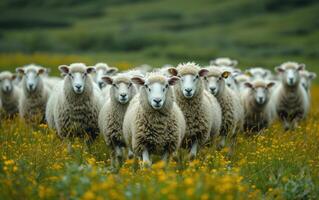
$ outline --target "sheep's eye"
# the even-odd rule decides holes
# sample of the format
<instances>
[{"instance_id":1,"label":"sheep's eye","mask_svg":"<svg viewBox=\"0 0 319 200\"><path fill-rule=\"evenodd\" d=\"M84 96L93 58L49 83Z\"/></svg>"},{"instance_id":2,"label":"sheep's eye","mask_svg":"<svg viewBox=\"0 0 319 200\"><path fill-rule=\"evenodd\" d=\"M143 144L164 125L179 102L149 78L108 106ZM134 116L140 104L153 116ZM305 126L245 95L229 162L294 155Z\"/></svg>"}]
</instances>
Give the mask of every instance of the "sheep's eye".
<instances>
[{"instance_id":1,"label":"sheep's eye","mask_svg":"<svg viewBox=\"0 0 319 200\"><path fill-rule=\"evenodd\" d=\"M72 78L73 78L73 76L70 72L68 75Z\"/></svg>"},{"instance_id":2,"label":"sheep's eye","mask_svg":"<svg viewBox=\"0 0 319 200\"><path fill-rule=\"evenodd\" d=\"M203 79L207 81L207 77L203 77L205 78Z\"/></svg>"},{"instance_id":3,"label":"sheep's eye","mask_svg":"<svg viewBox=\"0 0 319 200\"><path fill-rule=\"evenodd\" d=\"M148 85L145 85L146 88L148 88Z\"/></svg>"},{"instance_id":4,"label":"sheep's eye","mask_svg":"<svg viewBox=\"0 0 319 200\"><path fill-rule=\"evenodd\" d=\"M168 88L169 87L168 83L165 87L166 88Z\"/></svg>"},{"instance_id":5,"label":"sheep's eye","mask_svg":"<svg viewBox=\"0 0 319 200\"><path fill-rule=\"evenodd\" d=\"M83 73L83 77L86 77L87 75L87 73Z\"/></svg>"},{"instance_id":6,"label":"sheep's eye","mask_svg":"<svg viewBox=\"0 0 319 200\"><path fill-rule=\"evenodd\" d=\"M129 83L128 87L131 87L132 85L132 83Z\"/></svg>"},{"instance_id":7,"label":"sheep's eye","mask_svg":"<svg viewBox=\"0 0 319 200\"><path fill-rule=\"evenodd\" d=\"M119 87L115 84L111 84L116 88L117 88Z\"/></svg>"}]
</instances>

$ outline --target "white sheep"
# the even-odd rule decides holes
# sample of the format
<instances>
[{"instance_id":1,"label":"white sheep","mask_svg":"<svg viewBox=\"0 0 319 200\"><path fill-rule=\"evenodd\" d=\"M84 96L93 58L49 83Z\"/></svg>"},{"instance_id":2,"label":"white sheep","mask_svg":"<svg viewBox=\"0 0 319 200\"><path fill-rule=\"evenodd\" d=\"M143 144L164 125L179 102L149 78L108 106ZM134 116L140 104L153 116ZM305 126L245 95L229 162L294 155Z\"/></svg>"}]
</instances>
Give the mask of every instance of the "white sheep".
<instances>
[{"instance_id":1,"label":"white sheep","mask_svg":"<svg viewBox=\"0 0 319 200\"><path fill-rule=\"evenodd\" d=\"M99 132L98 123L98 116L101 108L99 96L94 88L95 82L94 84L90 74L95 70L93 67L88 67L82 63L74 63L69 66L65 65L59 66L59 70L65 75L63 82L54 92L51 96L47 106L47 111L46 116L50 127L52 127L57 130L57 134L61 137L81 137L88 136L89 141L91 141L97 137Z\"/></svg>"},{"instance_id":2,"label":"white sheep","mask_svg":"<svg viewBox=\"0 0 319 200\"><path fill-rule=\"evenodd\" d=\"M275 68L278 73L281 80L280 84L276 87L274 89L271 101L275 103L275 110L280 120L283 122L285 130L293 129L297 126L298 122L306 117L309 111L310 104L308 95L306 91L300 83L301 76L300 75L300 71L304 70L305 66L304 64L300 64L295 62L287 62Z\"/></svg>"},{"instance_id":3,"label":"white sheep","mask_svg":"<svg viewBox=\"0 0 319 200\"><path fill-rule=\"evenodd\" d=\"M234 79L238 89L238 90L241 95L245 90L246 88L244 84L247 82L248 82L252 79L251 78L249 75L242 73L234 75Z\"/></svg>"},{"instance_id":4,"label":"white sheep","mask_svg":"<svg viewBox=\"0 0 319 200\"><path fill-rule=\"evenodd\" d=\"M45 110L47 101L49 96L50 90L44 82L42 75L46 73L46 69L40 66L32 64L19 68L17 68L16 71L23 76L21 83L22 91L19 103L19 113L21 117L32 121L39 122L43 122L45 117Z\"/></svg>"},{"instance_id":5,"label":"white sheep","mask_svg":"<svg viewBox=\"0 0 319 200\"><path fill-rule=\"evenodd\" d=\"M237 133L242 130L243 124L244 111L240 96L240 95L228 87L226 85L226 80L231 74L230 72L221 70L219 67L209 67L205 69L209 70L208 71L204 78L207 91L208 91L215 96L217 100L220 105L222 113L222 122L221 127L220 134L222 138L219 144L219 148L225 147L226 136L230 137L231 141L231 149L235 143L235 138Z\"/></svg>"},{"instance_id":6,"label":"white sheep","mask_svg":"<svg viewBox=\"0 0 319 200\"><path fill-rule=\"evenodd\" d=\"M237 60L233 60L227 57L222 57L218 58L214 60L212 60L210 61L210 65L215 66L223 66L236 67L238 65L238 61Z\"/></svg>"},{"instance_id":7,"label":"white sheep","mask_svg":"<svg viewBox=\"0 0 319 200\"><path fill-rule=\"evenodd\" d=\"M1 108L4 112L4 116L12 117L19 113L19 108L18 110L19 104L19 99L21 95L21 93L20 88L19 88L14 85L14 81L16 77L16 75L8 71L4 71L0 73L0 96Z\"/></svg>"},{"instance_id":8,"label":"white sheep","mask_svg":"<svg viewBox=\"0 0 319 200\"><path fill-rule=\"evenodd\" d=\"M118 69L114 67L110 67L105 63L98 63L94 66L95 69L95 73L94 80L97 85L98 83L99 88L101 89L105 87L105 83L102 79L103 76L110 76L115 74L118 70Z\"/></svg>"},{"instance_id":9,"label":"white sheep","mask_svg":"<svg viewBox=\"0 0 319 200\"><path fill-rule=\"evenodd\" d=\"M176 100L183 113L184 114L187 126L184 140L182 146L185 148L190 149L190 159L194 159L196 157L199 146L203 146L211 137L213 138L219 135L220 131L221 123L221 110L220 106L215 97L205 90L202 78L208 73L208 69L201 69L197 64L193 63L186 63L184 64L179 64L176 69L172 68L169 70L171 74L177 76L181 77L181 81L175 86L175 94Z\"/></svg>"},{"instance_id":10,"label":"white sheep","mask_svg":"<svg viewBox=\"0 0 319 200\"><path fill-rule=\"evenodd\" d=\"M179 148L185 133L185 120L182 112L174 100L172 87L179 79L175 77L168 78L158 73L149 73L146 78L138 77L133 77L132 81L141 86L139 94L134 97L130 104L124 117L123 130L124 137L128 147L132 149L136 156L142 157L143 162L147 165L151 164L150 156L151 154L160 155L164 161L167 161L172 154L176 152Z\"/></svg>"},{"instance_id":11,"label":"white sheep","mask_svg":"<svg viewBox=\"0 0 319 200\"><path fill-rule=\"evenodd\" d=\"M125 74L118 74L113 77L105 76L101 78L106 84L111 85L110 92L110 97L103 106L100 112L98 121L100 130L103 135L105 140L107 144L111 149L112 166L116 164L116 163L121 164L123 156L122 150L121 149L126 146L123 136L123 124L124 116L130 101L136 93L136 89L131 80L131 75Z\"/></svg>"},{"instance_id":12,"label":"white sheep","mask_svg":"<svg viewBox=\"0 0 319 200\"><path fill-rule=\"evenodd\" d=\"M273 102L270 102L269 100L271 96L271 89L275 84L275 82L271 82L264 80L256 80L258 81L247 82L244 84L247 89L243 95L245 115L244 130L249 133L253 133L258 132L268 127L273 122L275 118L275 114L273 112Z\"/></svg>"},{"instance_id":13,"label":"white sheep","mask_svg":"<svg viewBox=\"0 0 319 200\"><path fill-rule=\"evenodd\" d=\"M272 72L268 69L267 69L260 67L255 67L245 70L245 73L251 77L251 80L273 80L274 77L273 76Z\"/></svg>"},{"instance_id":14,"label":"white sheep","mask_svg":"<svg viewBox=\"0 0 319 200\"><path fill-rule=\"evenodd\" d=\"M300 83L301 81L301 84L308 94L310 98L311 87L311 84L313 80L317 77L316 73L307 71L308 70L304 70L300 71L301 78Z\"/></svg>"}]
</instances>

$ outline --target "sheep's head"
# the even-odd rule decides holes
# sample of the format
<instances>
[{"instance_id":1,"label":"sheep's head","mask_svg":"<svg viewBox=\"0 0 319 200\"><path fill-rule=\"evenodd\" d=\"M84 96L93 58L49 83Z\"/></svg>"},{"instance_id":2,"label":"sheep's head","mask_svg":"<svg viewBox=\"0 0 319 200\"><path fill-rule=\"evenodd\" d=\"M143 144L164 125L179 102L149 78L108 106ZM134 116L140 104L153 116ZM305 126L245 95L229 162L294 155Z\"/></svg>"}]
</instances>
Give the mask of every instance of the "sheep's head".
<instances>
[{"instance_id":1,"label":"sheep's head","mask_svg":"<svg viewBox=\"0 0 319 200\"><path fill-rule=\"evenodd\" d=\"M290 87L294 87L298 85L300 82L300 72L304 70L305 68L305 64L300 64L293 62L285 62L287 63L283 63L282 65L275 68L277 72L281 77L282 80L284 84Z\"/></svg>"},{"instance_id":2,"label":"sheep's head","mask_svg":"<svg viewBox=\"0 0 319 200\"><path fill-rule=\"evenodd\" d=\"M145 90L147 97L148 104L154 109L156 110L160 110L163 106L164 105L167 98L168 90L170 90L170 86L174 85L178 82L179 78L175 76L168 78L162 75L158 74L152 74L151 72L151 74L147 76L147 78L138 77L134 77L131 79L134 84L141 85L141 90Z\"/></svg>"},{"instance_id":3,"label":"sheep's head","mask_svg":"<svg viewBox=\"0 0 319 200\"><path fill-rule=\"evenodd\" d=\"M212 60L210 61L210 65L220 66L224 66L235 67L238 65L238 61L237 60L233 60L229 58L225 57L220 57L222 58L218 58L214 60Z\"/></svg>"},{"instance_id":4,"label":"sheep's head","mask_svg":"<svg viewBox=\"0 0 319 200\"><path fill-rule=\"evenodd\" d=\"M130 78L126 75L118 75L114 77L113 78L109 76L103 76L102 79L105 83L111 85L111 98L115 98L119 103L124 104L128 103L131 100L135 93L135 89Z\"/></svg>"},{"instance_id":5,"label":"sheep's head","mask_svg":"<svg viewBox=\"0 0 319 200\"><path fill-rule=\"evenodd\" d=\"M245 86L250 89L251 94L256 104L261 106L266 104L268 103L270 91L269 91L275 84L275 82L272 82L266 83L262 81L258 81L256 82L247 82L246 81Z\"/></svg>"},{"instance_id":6,"label":"sheep's head","mask_svg":"<svg viewBox=\"0 0 319 200\"><path fill-rule=\"evenodd\" d=\"M44 68L40 66L32 65L30 65L28 66L15 69L17 70L15 71L23 76L23 80L27 90L30 92L31 92L35 91L38 87L40 82L42 81L41 76L41 75L46 74L48 73L48 69Z\"/></svg>"},{"instance_id":7,"label":"sheep's head","mask_svg":"<svg viewBox=\"0 0 319 200\"><path fill-rule=\"evenodd\" d=\"M208 69L209 71L207 75L204 77L206 88L210 93L216 96L220 94L220 92L224 90L226 86L226 82L227 78L231 75L231 73L227 71L220 71L219 69L209 68Z\"/></svg>"},{"instance_id":8,"label":"sheep's head","mask_svg":"<svg viewBox=\"0 0 319 200\"><path fill-rule=\"evenodd\" d=\"M187 63L185 64L181 64L176 68L172 68L168 69L168 70L171 75L180 77L180 88L182 93L185 98L190 99L195 95L199 87L201 87L201 77L204 77L208 72L208 70L204 68L201 69L197 64L193 63Z\"/></svg>"},{"instance_id":9,"label":"sheep's head","mask_svg":"<svg viewBox=\"0 0 319 200\"><path fill-rule=\"evenodd\" d=\"M0 83L1 89L3 93L11 93L13 89L13 83L12 83L13 81L16 77L16 75L11 73L12 72L6 71L0 73Z\"/></svg>"},{"instance_id":10,"label":"sheep's head","mask_svg":"<svg viewBox=\"0 0 319 200\"><path fill-rule=\"evenodd\" d=\"M96 71L95 77L95 81L101 89L104 87L105 87L105 82L102 77L107 76L109 76L115 74L118 70L118 69L114 67L110 67L105 63L98 63L94 66L95 68L95 73Z\"/></svg>"},{"instance_id":11,"label":"sheep's head","mask_svg":"<svg viewBox=\"0 0 319 200\"><path fill-rule=\"evenodd\" d=\"M83 93L85 89L85 85L88 74L89 74L95 71L96 70L92 67L88 67L84 64L80 63L74 63L69 66L65 65L58 66L60 71L65 77L66 78L70 80L72 85L73 91L77 94L81 94Z\"/></svg>"},{"instance_id":12,"label":"sheep's head","mask_svg":"<svg viewBox=\"0 0 319 200\"><path fill-rule=\"evenodd\" d=\"M253 78L252 79L256 80L259 79L269 79L269 76L270 78L272 74L270 70L259 67L256 67L248 69L244 72L249 76Z\"/></svg>"},{"instance_id":13,"label":"sheep's head","mask_svg":"<svg viewBox=\"0 0 319 200\"><path fill-rule=\"evenodd\" d=\"M309 91L310 89L311 84L312 80L313 80L317 77L316 73L312 72L310 72L305 70L300 72L301 77L300 81L302 86L303 86L306 91Z\"/></svg>"}]
</instances>

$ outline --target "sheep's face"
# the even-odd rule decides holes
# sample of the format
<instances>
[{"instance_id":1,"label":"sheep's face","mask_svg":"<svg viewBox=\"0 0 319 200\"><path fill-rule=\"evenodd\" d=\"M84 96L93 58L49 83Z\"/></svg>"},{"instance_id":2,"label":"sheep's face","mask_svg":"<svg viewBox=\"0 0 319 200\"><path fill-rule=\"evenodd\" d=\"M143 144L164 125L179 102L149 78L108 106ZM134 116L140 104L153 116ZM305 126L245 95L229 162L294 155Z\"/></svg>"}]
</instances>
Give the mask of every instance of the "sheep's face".
<instances>
[{"instance_id":1,"label":"sheep's face","mask_svg":"<svg viewBox=\"0 0 319 200\"><path fill-rule=\"evenodd\" d=\"M169 86L175 85L179 79L178 77L173 77L175 76L168 78L168 79L163 76L163 80L164 78L167 80L163 81L154 81L144 80L144 79L140 77L136 77L132 78L132 81L137 84L142 85L143 85L143 89L147 90L146 91L148 103L152 108L156 110L160 110L163 106L165 103L167 95L168 89L169 91Z\"/></svg>"},{"instance_id":2,"label":"sheep's face","mask_svg":"<svg viewBox=\"0 0 319 200\"><path fill-rule=\"evenodd\" d=\"M256 103L256 104L261 106L267 104L269 99L269 92L270 88L274 86L276 84L273 82L271 82L267 84L263 84L261 85L259 84L255 85L251 83L247 82L246 81L245 86L249 88Z\"/></svg>"},{"instance_id":3,"label":"sheep's face","mask_svg":"<svg viewBox=\"0 0 319 200\"><path fill-rule=\"evenodd\" d=\"M224 90L226 83L227 78L230 76L230 72L226 72L228 71L224 72L219 76L208 76L204 77L205 82L206 84L206 88L209 92L215 96L219 94L220 92L220 91Z\"/></svg>"},{"instance_id":4,"label":"sheep's face","mask_svg":"<svg viewBox=\"0 0 319 200\"><path fill-rule=\"evenodd\" d=\"M132 98L134 94L134 87L131 81L123 81L114 79L108 76L105 76L101 79L107 84L112 85L112 87L111 89L113 93L113 96L119 103L124 104L128 103Z\"/></svg>"},{"instance_id":5,"label":"sheep's face","mask_svg":"<svg viewBox=\"0 0 319 200\"><path fill-rule=\"evenodd\" d=\"M68 66L64 65L63 65L59 67L59 70L66 76L70 79L74 93L78 94L82 94L84 92L85 88L86 78L87 80L88 74L89 74L95 70L93 67L78 68L82 70L74 70Z\"/></svg>"},{"instance_id":6,"label":"sheep's face","mask_svg":"<svg viewBox=\"0 0 319 200\"><path fill-rule=\"evenodd\" d=\"M26 88L29 92L31 92L35 91L38 87L39 83L41 80L41 75L45 74L47 72L45 68L39 67L37 68L18 68L17 71L18 72L21 74L23 74Z\"/></svg>"},{"instance_id":7,"label":"sheep's face","mask_svg":"<svg viewBox=\"0 0 319 200\"><path fill-rule=\"evenodd\" d=\"M181 81L180 82L180 87L184 97L188 99L194 98L193 97L197 90L201 81L201 77L204 77L208 72L208 70L206 69L202 69L197 73L199 74L184 74L179 76Z\"/></svg>"},{"instance_id":8,"label":"sheep's face","mask_svg":"<svg viewBox=\"0 0 319 200\"><path fill-rule=\"evenodd\" d=\"M312 80L316 78L316 74L311 72L306 71L302 71L301 73L301 77L300 82L303 88L308 92L310 89L311 84Z\"/></svg>"},{"instance_id":9,"label":"sheep's face","mask_svg":"<svg viewBox=\"0 0 319 200\"><path fill-rule=\"evenodd\" d=\"M103 79L104 76L108 76L113 74L118 71L117 70L116 68L105 68L99 67L101 68L96 68L95 82L97 83L100 89L101 89L106 86L105 81Z\"/></svg>"},{"instance_id":10,"label":"sheep's face","mask_svg":"<svg viewBox=\"0 0 319 200\"><path fill-rule=\"evenodd\" d=\"M300 82L300 71L304 70L305 66L306 65L300 64L298 66L282 67L277 67L276 70L281 76L283 83L288 86L291 87L297 86Z\"/></svg>"},{"instance_id":11,"label":"sheep's face","mask_svg":"<svg viewBox=\"0 0 319 200\"><path fill-rule=\"evenodd\" d=\"M3 93L11 93L13 89L13 81L16 77L16 75L9 75L11 76L1 77L0 79L0 83L1 89Z\"/></svg>"}]
</instances>

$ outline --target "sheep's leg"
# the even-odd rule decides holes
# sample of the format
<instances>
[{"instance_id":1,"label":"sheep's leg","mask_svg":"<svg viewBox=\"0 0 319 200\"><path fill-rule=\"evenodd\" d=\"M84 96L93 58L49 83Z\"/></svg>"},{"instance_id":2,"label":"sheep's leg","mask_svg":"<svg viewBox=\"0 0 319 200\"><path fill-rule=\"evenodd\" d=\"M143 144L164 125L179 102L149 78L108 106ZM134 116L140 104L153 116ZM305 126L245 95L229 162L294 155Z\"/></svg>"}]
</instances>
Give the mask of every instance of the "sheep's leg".
<instances>
[{"instance_id":1,"label":"sheep's leg","mask_svg":"<svg viewBox=\"0 0 319 200\"><path fill-rule=\"evenodd\" d=\"M121 166L123 161L123 157L121 148L119 146L115 146L115 155L118 165Z\"/></svg>"},{"instance_id":2,"label":"sheep's leg","mask_svg":"<svg viewBox=\"0 0 319 200\"><path fill-rule=\"evenodd\" d=\"M142 154L143 165L146 166L151 166L151 162L149 157L149 153L147 149L145 149Z\"/></svg>"},{"instance_id":3,"label":"sheep's leg","mask_svg":"<svg viewBox=\"0 0 319 200\"><path fill-rule=\"evenodd\" d=\"M191 148L190 155L190 160L194 160L196 158L198 147L198 143L199 142L195 141L192 146Z\"/></svg>"},{"instance_id":4,"label":"sheep's leg","mask_svg":"<svg viewBox=\"0 0 319 200\"><path fill-rule=\"evenodd\" d=\"M220 150L224 148L226 143L226 135L222 135L220 141L218 145L218 150Z\"/></svg>"},{"instance_id":5,"label":"sheep's leg","mask_svg":"<svg viewBox=\"0 0 319 200\"><path fill-rule=\"evenodd\" d=\"M284 123L284 127L285 131L287 131L291 129L291 126L289 122L287 122L289 121L285 119L283 122Z\"/></svg>"},{"instance_id":6,"label":"sheep's leg","mask_svg":"<svg viewBox=\"0 0 319 200\"><path fill-rule=\"evenodd\" d=\"M166 151L162 157L162 161L165 161L163 162L168 163L169 153L167 152Z\"/></svg>"},{"instance_id":7,"label":"sheep's leg","mask_svg":"<svg viewBox=\"0 0 319 200\"><path fill-rule=\"evenodd\" d=\"M133 151L129 148L128 151L128 159L133 159L134 155Z\"/></svg>"}]
</instances>

